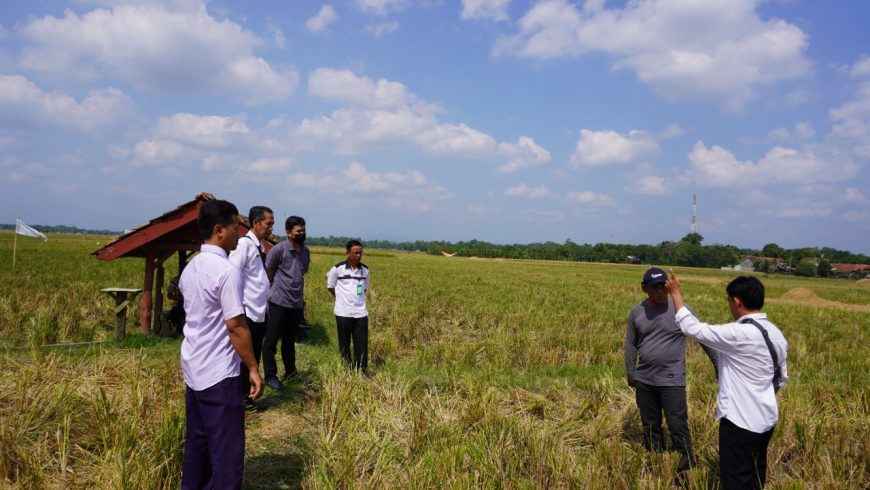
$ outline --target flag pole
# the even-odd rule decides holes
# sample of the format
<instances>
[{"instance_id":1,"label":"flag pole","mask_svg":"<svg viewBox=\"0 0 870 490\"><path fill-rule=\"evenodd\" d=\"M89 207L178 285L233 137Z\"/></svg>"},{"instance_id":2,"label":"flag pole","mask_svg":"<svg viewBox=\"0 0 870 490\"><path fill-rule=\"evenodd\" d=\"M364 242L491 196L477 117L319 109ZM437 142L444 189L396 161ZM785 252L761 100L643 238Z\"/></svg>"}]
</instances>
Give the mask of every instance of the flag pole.
<instances>
[{"instance_id":1,"label":"flag pole","mask_svg":"<svg viewBox=\"0 0 870 490\"><path fill-rule=\"evenodd\" d=\"M14 232L14 236L13 257L13 268L14 270L16 264L17 244L17 235L18 237L17 229L17 219L16 222L16 228Z\"/></svg>"}]
</instances>

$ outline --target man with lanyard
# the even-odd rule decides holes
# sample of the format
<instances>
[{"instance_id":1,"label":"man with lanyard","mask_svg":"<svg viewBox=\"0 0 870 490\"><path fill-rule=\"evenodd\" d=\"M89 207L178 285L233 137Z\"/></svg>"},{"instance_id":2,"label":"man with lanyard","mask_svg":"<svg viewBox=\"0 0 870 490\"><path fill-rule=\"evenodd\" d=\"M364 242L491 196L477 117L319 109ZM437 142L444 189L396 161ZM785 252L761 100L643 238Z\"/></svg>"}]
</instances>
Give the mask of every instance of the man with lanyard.
<instances>
[{"instance_id":1,"label":"man with lanyard","mask_svg":"<svg viewBox=\"0 0 870 490\"><path fill-rule=\"evenodd\" d=\"M240 270L243 282L243 303L245 310L245 317L251 333L254 355L259 366L266 327L266 315L269 293L270 282L265 269L265 254L262 240L271 235L274 222L274 215L270 208L263 206L254 206L249 211L248 217L250 228L247 234L240 239L236 248L229 254L229 260ZM242 379L247 393L246 378L246 367L242 365ZM255 408L253 401L250 397L246 397L246 407Z\"/></svg>"},{"instance_id":2,"label":"man with lanyard","mask_svg":"<svg viewBox=\"0 0 870 490\"><path fill-rule=\"evenodd\" d=\"M662 413L664 412L673 447L680 455L677 471L682 472L688 470L693 463L691 439L689 430L686 391L686 360L685 337L674 319L675 311L673 303L668 299L668 292L665 286L667 275L662 269L652 267L645 272L641 284L642 291L647 294L647 299L634 306L628 316L624 347L627 382L634 389L642 424L644 445L647 450L660 452L665 450L665 441L662 428ZM716 371L718 360L716 352L702 345Z\"/></svg>"},{"instance_id":3,"label":"man with lanyard","mask_svg":"<svg viewBox=\"0 0 870 490\"><path fill-rule=\"evenodd\" d=\"M787 343L779 328L768 320L766 314L760 311L764 302L764 286L757 278L749 276L737 277L726 286L730 311L735 322L722 325L709 325L701 322L684 305L679 281L672 271L667 286L677 311L675 318L684 334L719 352L719 387L718 400L720 471L721 486L724 490L763 488L766 478L768 444L778 420L776 393L788 378L786 365Z\"/></svg>"},{"instance_id":4,"label":"man with lanyard","mask_svg":"<svg viewBox=\"0 0 870 490\"><path fill-rule=\"evenodd\" d=\"M339 349L341 355L348 365L365 372L367 368L368 352L368 315L366 307L366 293L369 288L369 271L367 266L361 262L364 247L358 240L349 240L346 245L347 260L339 263L332 267L327 275L327 287L329 291L335 298L334 314L336 318ZM353 357L351 357L351 339L353 343Z\"/></svg>"},{"instance_id":5,"label":"man with lanyard","mask_svg":"<svg viewBox=\"0 0 870 490\"><path fill-rule=\"evenodd\" d=\"M254 357L249 330L245 321L240 272L228 261L228 252L236 247L238 240L238 210L232 203L220 200L210 200L202 204L197 221L204 243L199 254L185 267L179 282L179 288L184 297L186 320L180 355L181 365L186 386L185 422L186 428L181 485L183 489L217 488L241 488L244 460L244 408L240 375L240 362L248 366L249 394L255 400L262 395L263 383Z\"/></svg>"},{"instance_id":6,"label":"man with lanyard","mask_svg":"<svg viewBox=\"0 0 870 490\"><path fill-rule=\"evenodd\" d=\"M263 362L266 385L275 390L283 389L283 383L278 379L276 357L277 344L280 338L282 359L285 372L285 380L296 375L295 350L295 341L297 330L303 319L303 306L304 276L307 272L310 264L310 253L308 248L304 246L306 225L303 218L291 215L284 223L288 239L274 246L267 255L265 269L272 283L270 291L266 332L263 349Z\"/></svg>"}]
</instances>

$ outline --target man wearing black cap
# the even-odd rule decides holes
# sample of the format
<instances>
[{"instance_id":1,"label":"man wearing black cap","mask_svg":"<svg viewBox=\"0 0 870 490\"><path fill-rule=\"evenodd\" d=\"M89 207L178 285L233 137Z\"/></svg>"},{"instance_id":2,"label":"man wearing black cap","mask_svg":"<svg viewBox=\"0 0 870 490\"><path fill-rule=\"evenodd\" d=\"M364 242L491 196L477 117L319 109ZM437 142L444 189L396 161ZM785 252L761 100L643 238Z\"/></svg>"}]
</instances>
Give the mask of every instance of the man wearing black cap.
<instances>
[{"instance_id":1,"label":"man wearing black cap","mask_svg":"<svg viewBox=\"0 0 870 490\"><path fill-rule=\"evenodd\" d=\"M644 445L648 451L665 451L665 441L662 429L662 412L664 412L671 438L672 448L680 454L678 471L685 471L693 464L691 442L687 417L685 350L685 338L676 321L673 302L669 300L666 286L667 274L659 268L650 268L644 273L641 288L647 295L647 299L633 307L628 316L624 348L627 379L628 384L635 389L636 399L642 422ZM714 351L702 346L717 370L718 356Z\"/></svg>"}]
</instances>

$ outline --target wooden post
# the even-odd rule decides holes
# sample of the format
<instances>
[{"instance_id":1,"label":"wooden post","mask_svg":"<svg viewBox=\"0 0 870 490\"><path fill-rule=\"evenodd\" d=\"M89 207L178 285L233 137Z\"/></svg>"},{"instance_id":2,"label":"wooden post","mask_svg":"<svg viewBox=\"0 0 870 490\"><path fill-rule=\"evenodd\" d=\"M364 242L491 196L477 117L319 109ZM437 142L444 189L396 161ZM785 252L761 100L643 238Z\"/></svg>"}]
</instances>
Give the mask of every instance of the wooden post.
<instances>
[{"instance_id":1,"label":"wooden post","mask_svg":"<svg viewBox=\"0 0 870 490\"><path fill-rule=\"evenodd\" d=\"M187 251L183 250L178 250L178 274L180 278L180 276L187 263Z\"/></svg>"},{"instance_id":2,"label":"wooden post","mask_svg":"<svg viewBox=\"0 0 870 490\"><path fill-rule=\"evenodd\" d=\"M154 303L153 326L152 332L158 335L163 335L163 295L164 273L164 268L162 262L160 262L156 270L156 279Z\"/></svg>"},{"instance_id":3,"label":"wooden post","mask_svg":"<svg viewBox=\"0 0 870 490\"><path fill-rule=\"evenodd\" d=\"M115 302L116 323L115 334L115 341L122 341L125 336L125 331L127 307L126 302L126 294L117 293L113 295Z\"/></svg>"},{"instance_id":4,"label":"wooden post","mask_svg":"<svg viewBox=\"0 0 870 490\"><path fill-rule=\"evenodd\" d=\"M149 334L150 330L152 315L152 292L156 254L153 250L148 250L146 256L145 271L145 275L143 287L143 293L140 305L140 328L143 334Z\"/></svg>"}]
</instances>

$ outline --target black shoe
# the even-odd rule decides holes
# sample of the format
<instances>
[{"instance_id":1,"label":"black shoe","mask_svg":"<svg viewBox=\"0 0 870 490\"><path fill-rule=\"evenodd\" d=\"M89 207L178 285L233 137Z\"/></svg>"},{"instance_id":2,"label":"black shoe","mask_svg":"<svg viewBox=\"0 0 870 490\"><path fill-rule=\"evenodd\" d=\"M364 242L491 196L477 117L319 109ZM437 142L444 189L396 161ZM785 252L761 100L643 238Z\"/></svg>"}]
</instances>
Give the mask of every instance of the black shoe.
<instances>
[{"instance_id":1,"label":"black shoe","mask_svg":"<svg viewBox=\"0 0 870 490\"><path fill-rule=\"evenodd\" d=\"M288 373L282 378L284 382L291 382L297 379L299 375L298 371L293 371Z\"/></svg>"},{"instance_id":2,"label":"black shoe","mask_svg":"<svg viewBox=\"0 0 870 490\"><path fill-rule=\"evenodd\" d=\"M254 401L249 395L248 397L246 397L244 401L245 405L245 410L248 412L258 412L259 408Z\"/></svg>"},{"instance_id":3,"label":"black shoe","mask_svg":"<svg viewBox=\"0 0 870 490\"><path fill-rule=\"evenodd\" d=\"M283 389L284 387L283 383L281 381L274 377L270 378L268 378L265 383L266 385L267 386L273 390L279 391Z\"/></svg>"}]
</instances>

